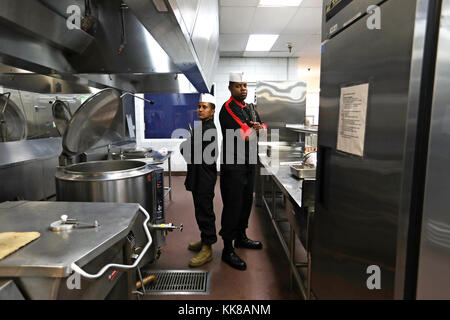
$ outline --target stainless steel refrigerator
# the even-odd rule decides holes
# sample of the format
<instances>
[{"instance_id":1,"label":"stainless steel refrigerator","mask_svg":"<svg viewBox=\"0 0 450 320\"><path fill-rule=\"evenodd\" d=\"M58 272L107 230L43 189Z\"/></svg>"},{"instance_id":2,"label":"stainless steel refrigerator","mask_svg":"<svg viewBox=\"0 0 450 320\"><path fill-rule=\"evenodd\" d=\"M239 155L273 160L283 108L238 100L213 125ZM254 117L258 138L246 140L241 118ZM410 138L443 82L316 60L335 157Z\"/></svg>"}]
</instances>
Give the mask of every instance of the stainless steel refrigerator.
<instances>
[{"instance_id":1,"label":"stainless steel refrigerator","mask_svg":"<svg viewBox=\"0 0 450 320\"><path fill-rule=\"evenodd\" d=\"M449 41L449 20L450 0L387 0L383 1L365 0L324 0L322 61L316 202L311 243L312 259L312 293L317 299L405 299L450 298L450 278L441 272L450 270L450 189L449 185L450 171L446 165L450 157Z\"/></svg>"}]
</instances>

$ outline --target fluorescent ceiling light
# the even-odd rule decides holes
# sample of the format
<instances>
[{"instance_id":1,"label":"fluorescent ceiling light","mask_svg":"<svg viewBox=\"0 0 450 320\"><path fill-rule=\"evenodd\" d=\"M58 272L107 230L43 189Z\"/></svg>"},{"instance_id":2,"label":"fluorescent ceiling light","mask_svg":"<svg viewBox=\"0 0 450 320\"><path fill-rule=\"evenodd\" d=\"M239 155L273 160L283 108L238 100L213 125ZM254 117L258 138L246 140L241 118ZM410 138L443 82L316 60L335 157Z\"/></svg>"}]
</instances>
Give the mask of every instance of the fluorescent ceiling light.
<instances>
[{"instance_id":1,"label":"fluorescent ceiling light","mask_svg":"<svg viewBox=\"0 0 450 320\"><path fill-rule=\"evenodd\" d=\"M303 0L260 0L258 7L291 7L300 6Z\"/></svg>"},{"instance_id":2,"label":"fluorescent ceiling light","mask_svg":"<svg viewBox=\"0 0 450 320\"><path fill-rule=\"evenodd\" d=\"M262 34L253 34L249 36L249 37L246 49L245 51L270 51L273 46L278 38L279 36L280 35Z\"/></svg>"}]
</instances>

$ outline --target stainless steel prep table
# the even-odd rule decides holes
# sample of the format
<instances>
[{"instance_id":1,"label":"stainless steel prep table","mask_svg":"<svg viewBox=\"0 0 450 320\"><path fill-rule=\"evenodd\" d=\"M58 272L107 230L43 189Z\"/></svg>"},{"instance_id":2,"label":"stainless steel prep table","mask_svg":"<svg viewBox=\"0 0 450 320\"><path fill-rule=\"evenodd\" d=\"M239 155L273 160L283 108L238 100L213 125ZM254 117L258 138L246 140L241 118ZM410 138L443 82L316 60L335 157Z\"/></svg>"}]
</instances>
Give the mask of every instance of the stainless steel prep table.
<instances>
[{"instance_id":1,"label":"stainless steel prep table","mask_svg":"<svg viewBox=\"0 0 450 320\"><path fill-rule=\"evenodd\" d=\"M70 290L66 285L66 279L72 274L71 265L76 262L78 266L90 271L96 271L105 265L112 262L125 262L124 241L132 230L135 234L139 220L139 206L135 204L105 203L33 202L21 201L19 202L7 202L0 204L0 232L22 232L37 231L42 235L37 239L0 261L0 279L12 279L26 296L29 299L103 299L113 288L122 276L122 271L112 279L109 272L96 281L81 280L81 290ZM50 224L59 219L64 213L83 222L92 222L97 219L100 226L96 229L88 228L75 229L68 232L53 232L49 230Z\"/></svg>"},{"instance_id":2,"label":"stainless steel prep table","mask_svg":"<svg viewBox=\"0 0 450 320\"><path fill-rule=\"evenodd\" d=\"M259 154L260 169L266 171L260 173L261 191L261 195L257 195L265 206L268 212L278 237L289 260L291 277L291 286L294 278L298 285L305 299L310 299L310 281L311 259L309 249L309 243L310 239L309 228L310 221L314 210L314 188L315 180L307 180L294 178L291 174L289 166L272 166L268 157L264 154ZM306 250L307 257L306 262L297 263L295 257L295 243L296 235ZM276 200L277 189L281 191L287 201L285 203L284 216L280 215L277 206L277 198ZM282 222L288 222L290 226L290 234L288 243L285 241L279 223ZM298 268L306 268L307 279L306 280L306 288ZM272 182L270 188L266 190L267 185L263 176L269 176ZM270 201L265 195L268 191L270 194Z\"/></svg>"}]
</instances>

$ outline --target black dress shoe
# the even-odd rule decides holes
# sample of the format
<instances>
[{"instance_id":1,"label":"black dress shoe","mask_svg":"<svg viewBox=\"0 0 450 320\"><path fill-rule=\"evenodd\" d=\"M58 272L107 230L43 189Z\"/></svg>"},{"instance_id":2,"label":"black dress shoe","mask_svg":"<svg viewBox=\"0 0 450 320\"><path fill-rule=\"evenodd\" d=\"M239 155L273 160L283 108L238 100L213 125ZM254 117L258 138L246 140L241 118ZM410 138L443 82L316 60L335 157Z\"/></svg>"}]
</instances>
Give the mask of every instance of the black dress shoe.
<instances>
[{"instance_id":1,"label":"black dress shoe","mask_svg":"<svg viewBox=\"0 0 450 320\"><path fill-rule=\"evenodd\" d=\"M246 237L245 238L237 239L235 240L234 245L235 248L239 248L256 249L262 249L263 247L262 243L259 241L254 241Z\"/></svg>"},{"instance_id":2,"label":"black dress shoe","mask_svg":"<svg viewBox=\"0 0 450 320\"><path fill-rule=\"evenodd\" d=\"M232 267L239 270L246 270L246 264L234 251L228 252L223 251L222 254L222 260Z\"/></svg>"}]
</instances>

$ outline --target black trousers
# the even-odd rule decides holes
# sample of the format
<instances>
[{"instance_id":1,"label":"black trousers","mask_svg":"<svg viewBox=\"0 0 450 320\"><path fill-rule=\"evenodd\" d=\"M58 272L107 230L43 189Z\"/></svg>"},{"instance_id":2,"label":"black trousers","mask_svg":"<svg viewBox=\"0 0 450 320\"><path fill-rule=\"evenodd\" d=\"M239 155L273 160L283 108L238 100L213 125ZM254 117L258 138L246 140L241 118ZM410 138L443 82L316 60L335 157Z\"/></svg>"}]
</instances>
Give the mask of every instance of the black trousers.
<instances>
[{"instance_id":1,"label":"black trousers","mask_svg":"<svg viewBox=\"0 0 450 320\"><path fill-rule=\"evenodd\" d=\"M223 210L221 220L221 230L218 234L225 240L234 240L248 228L248 222L252 208L255 176L256 169L256 165L221 165L221 176L220 185L223 204Z\"/></svg>"},{"instance_id":2,"label":"black trousers","mask_svg":"<svg viewBox=\"0 0 450 320\"><path fill-rule=\"evenodd\" d=\"M195 210L195 217L200 230L202 243L207 245L211 245L217 242L217 239L215 223L215 215L213 205L215 183L217 179L217 172L214 164L213 170L207 166L198 166L194 172L195 178L194 188L192 192Z\"/></svg>"},{"instance_id":3,"label":"black trousers","mask_svg":"<svg viewBox=\"0 0 450 320\"><path fill-rule=\"evenodd\" d=\"M210 194L199 194L193 191L193 195L195 210L195 217L199 228L201 233L201 237L202 243L207 245L211 245L217 242L217 239L215 223L215 216L213 208L213 203L214 193Z\"/></svg>"}]
</instances>

